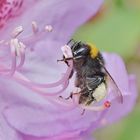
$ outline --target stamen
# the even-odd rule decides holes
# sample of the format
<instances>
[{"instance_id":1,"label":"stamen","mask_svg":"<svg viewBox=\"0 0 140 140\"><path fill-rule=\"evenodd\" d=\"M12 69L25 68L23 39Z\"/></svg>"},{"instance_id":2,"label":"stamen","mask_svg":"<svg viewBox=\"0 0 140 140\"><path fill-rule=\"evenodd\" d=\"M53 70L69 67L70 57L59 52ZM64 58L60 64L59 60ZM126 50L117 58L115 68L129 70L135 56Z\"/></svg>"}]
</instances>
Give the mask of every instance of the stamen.
<instances>
[{"instance_id":1,"label":"stamen","mask_svg":"<svg viewBox=\"0 0 140 140\"><path fill-rule=\"evenodd\" d=\"M51 25L46 25L45 27L45 31L52 32L53 28Z\"/></svg>"},{"instance_id":2,"label":"stamen","mask_svg":"<svg viewBox=\"0 0 140 140\"><path fill-rule=\"evenodd\" d=\"M37 23L34 21L32 21L32 30L34 34L38 32L39 31Z\"/></svg>"},{"instance_id":3,"label":"stamen","mask_svg":"<svg viewBox=\"0 0 140 140\"><path fill-rule=\"evenodd\" d=\"M19 26L15 28L12 33L12 37L15 38L20 34L23 32L23 27L21 26Z\"/></svg>"},{"instance_id":4,"label":"stamen","mask_svg":"<svg viewBox=\"0 0 140 140\"><path fill-rule=\"evenodd\" d=\"M63 55L66 57L64 58L68 58L71 57L69 58L73 57L73 55L71 49L68 45L65 45L61 47L61 49L63 53Z\"/></svg>"},{"instance_id":5,"label":"stamen","mask_svg":"<svg viewBox=\"0 0 140 140\"><path fill-rule=\"evenodd\" d=\"M15 38L16 39L11 39L10 43L11 53L12 61L12 65L10 75L13 75L15 72L17 68L17 64L15 63L17 63L16 56L20 57L20 62L18 66L19 69L24 63L25 57L25 50L26 46L21 42L17 41L19 40Z\"/></svg>"},{"instance_id":6,"label":"stamen","mask_svg":"<svg viewBox=\"0 0 140 140\"><path fill-rule=\"evenodd\" d=\"M102 111L110 107L111 105L112 104L108 101L106 101L103 105L97 106L87 106L81 105L79 106L83 109L95 111Z\"/></svg>"},{"instance_id":7,"label":"stamen","mask_svg":"<svg viewBox=\"0 0 140 140\"><path fill-rule=\"evenodd\" d=\"M68 62L69 66L67 69L66 73L65 73L61 79L56 82L48 84L41 84L33 82L27 78L22 76L22 78L18 78L17 80L22 81L20 82L27 86L31 86L33 88L37 90L39 88L51 88L56 87L62 85L63 85L63 89L64 88L61 92L63 91L63 90L67 88L69 79L69 77L73 68L73 61L69 60ZM70 48L66 48L66 51L64 48L63 51L65 50L66 55L67 54L69 54L68 57L72 55L70 52L66 52L67 51L71 51L71 50ZM54 94L50 93L52 94L50 94L51 96L59 94L60 92L58 92ZM49 95L48 92L47 95Z\"/></svg>"},{"instance_id":8,"label":"stamen","mask_svg":"<svg viewBox=\"0 0 140 140\"><path fill-rule=\"evenodd\" d=\"M56 82L48 84L41 84L33 82L26 77L24 76L20 73L17 74L19 75L15 77L15 81L16 79L17 81L22 83L23 84L27 86L29 86L36 89L43 88L51 88L56 87L62 85L63 85L63 88L66 89L68 85L68 82L69 76L71 72L73 64L72 62L69 62L70 68L69 66L66 72L61 79ZM52 96L55 94L51 93L51 97Z\"/></svg>"},{"instance_id":9,"label":"stamen","mask_svg":"<svg viewBox=\"0 0 140 140\"><path fill-rule=\"evenodd\" d=\"M47 25L46 27L42 27L44 28L39 30L36 22L35 21L31 22L34 23L32 25L32 29L34 33L35 34L32 34L28 36L26 36L21 39L23 41L21 42L25 42L23 43L27 45L25 46L30 46L30 50L32 51L35 49L33 48L34 44L35 44L41 39L42 39L46 37L46 31L49 32L51 32L53 29L51 25Z\"/></svg>"},{"instance_id":10,"label":"stamen","mask_svg":"<svg viewBox=\"0 0 140 140\"><path fill-rule=\"evenodd\" d=\"M19 42L20 48L20 62L18 66L17 67L17 68L21 68L23 65L25 61L25 52L26 46L21 42Z\"/></svg>"},{"instance_id":11,"label":"stamen","mask_svg":"<svg viewBox=\"0 0 140 140\"><path fill-rule=\"evenodd\" d=\"M17 40L13 39L12 39L10 43L11 53L12 60L12 64L10 73L11 77L15 72L16 68L16 51L15 44Z\"/></svg>"},{"instance_id":12,"label":"stamen","mask_svg":"<svg viewBox=\"0 0 140 140\"><path fill-rule=\"evenodd\" d=\"M30 89L34 91L38 94L40 94L44 97L51 102L55 103L56 105L60 105L66 107L68 108L66 109L73 109L77 106L79 105L77 104L73 104L73 102L68 103L70 102L60 101L62 100L58 99L54 98L55 97L52 98L48 97L53 95L54 97L54 94L56 95L62 93L64 89L63 90L64 87L62 89L62 90L56 92L56 93L46 93L41 91L41 90L34 87L32 87L28 85L25 84L27 83L24 83L24 82L25 80L28 81L28 79L26 79L27 78L18 72L15 72L15 76L14 74L12 78L14 78L17 82L17 80L23 85ZM21 81L19 80L24 79L23 81ZM22 82L23 82L23 83L21 83Z\"/></svg>"},{"instance_id":13,"label":"stamen","mask_svg":"<svg viewBox=\"0 0 140 140\"><path fill-rule=\"evenodd\" d=\"M16 56L20 57L21 53L24 53L25 51L26 46L21 42L20 43L18 39L11 39L11 41L10 45L12 49L12 53L14 50L14 52L16 55Z\"/></svg>"},{"instance_id":14,"label":"stamen","mask_svg":"<svg viewBox=\"0 0 140 140\"><path fill-rule=\"evenodd\" d=\"M41 95L46 98L51 100L51 101L61 105L67 106L71 108L75 107L75 105L76 101L74 100L70 103L65 103L61 101L58 99L52 100L54 99L54 96L60 95L67 87L69 83L69 77L73 68L73 61L71 60L67 60L69 66L66 71L66 72L62 77L61 79L53 83L45 84L36 83L32 81L18 71L19 67L20 69L22 65L23 66L25 59L25 51L26 47L24 44L26 43L22 43L24 40L21 42L16 38L19 34L23 32L23 30L22 26L18 26L14 31L13 30L12 37L15 37L9 41L2 41L2 43L5 42L3 43L7 42L7 45L10 46L12 63L11 69L8 69L7 66L3 68L0 72L2 75L3 76L11 76L8 78L11 78L15 80L19 83L31 90ZM66 45L62 47L62 51L65 57L72 57L72 53L70 47ZM39 36L40 32L39 33L38 28L36 22L33 21L32 24L33 32L38 34L36 34L29 37L31 37L30 39L34 40L37 36L41 37ZM45 91L41 88L53 88L61 85L62 87L58 91L51 93ZM45 28L48 32L52 31L52 27L51 25L47 25ZM18 65L17 64L17 58L20 58L20 61ZM40 33L43 33L44 35L44 30ZM7 73L8 73L8 75L4 74ZM52 96L53 98L51 98ZM78 105L77 103L76 105ZM41 35L42 37L42 34Z\"/></svg>"},{"instance_id":15,"label":"stamen","mask_svg":"<svg viewBox=\"0 0 140 140\"><path fill-rule=\"evenodd\" d=\"M69 66L66 72L60 80L54 83L46 84L41 84L35 83L30 80L22 74L19 72L15 70L17 70L16 63L16 59L14 59L16 55L15 50L16 52L16 47L20 45L22 46L23 45L24 47L24 44L18 42L18 39L12 39L11 42L11 51L14 57L12 58L13 60L12 66L11 75L14 75L11 78L15 80L19 83L33 91L37 93L38 94L39 94L46 98L46 97L48 98L49 96L52 97L59 95L67 88L69 81L69 76L73 67L73 62L71 61L72 60L68 61L70 68ZM59 90L55 92L51 93L43 91L41 88L51 88L59 86L60 85L62 85L62 88ZM62 105L63 103L57 100L54 101ZM64 105L69 105L70 107L73 106L72 104L66 104ZM73 100L74 105L76 103L77 102Z\"/></svg>"}]
</instances>

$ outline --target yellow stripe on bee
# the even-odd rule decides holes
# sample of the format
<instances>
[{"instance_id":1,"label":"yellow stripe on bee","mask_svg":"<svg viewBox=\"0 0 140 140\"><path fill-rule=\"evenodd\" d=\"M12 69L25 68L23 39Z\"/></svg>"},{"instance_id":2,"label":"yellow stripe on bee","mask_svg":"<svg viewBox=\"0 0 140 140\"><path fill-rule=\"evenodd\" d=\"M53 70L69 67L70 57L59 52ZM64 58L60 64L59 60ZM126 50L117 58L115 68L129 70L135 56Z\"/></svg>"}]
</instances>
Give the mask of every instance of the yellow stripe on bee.
<instances>
[{"instance_id":1,"label":"yellow stripe on bee","mask_svg":"<svg viewBox=\"0 0 140 140\"><path fill-rule=\"evenodd\" d=\"M94 44L88 43L88 45L90 49L90 55L93 59L94 58L98 55L99 51Z\"/></svg>"}]
</instances>

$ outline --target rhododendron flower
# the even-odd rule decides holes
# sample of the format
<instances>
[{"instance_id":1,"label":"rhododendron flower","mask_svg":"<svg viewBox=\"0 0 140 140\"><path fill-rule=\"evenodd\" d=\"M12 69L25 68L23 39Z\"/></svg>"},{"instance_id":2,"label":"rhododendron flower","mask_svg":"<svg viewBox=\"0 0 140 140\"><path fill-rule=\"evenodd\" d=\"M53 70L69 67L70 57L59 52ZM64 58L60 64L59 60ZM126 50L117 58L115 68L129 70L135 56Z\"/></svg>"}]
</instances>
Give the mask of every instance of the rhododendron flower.
<instances>
[{"instance_id":1,"label":"rhododendron flower","mask_svg":"<svg viewBox=\"0 0 140 140\"><path fill-rule=\"evenodd\" d=\"M118 55L105 53L103 55L106 63L106 67L117 84L122 93L124 101L123 104L119 104L113 90L113 88L109 87L109 93L105 100L108 100L112 103L110 108L98 111L86 110L85 114L81 115L82 108L79 105L72 101L66 101L58 98L59 96L68 97L70 93L74 88L74 76L69 80L70 73L73 65L72 61L68 61L69 68L63 63L57 63L57 60L61 58L63 54L70 56L71 54L68 49L65 53L65 49L61 51L61 46L66 44L75 30L98 11L103 1L101 0L75 0L30 0L26 1L22 0L2 0L0 3L0 40L0 111L0 139L5 140L87 140L94 139L89 135L95 129L101 127L106 124L113 122L119 119L130 111L131 111L135 102L136 96L135 77L127 74L123 61Z\"/></svg>"}]
</instances>

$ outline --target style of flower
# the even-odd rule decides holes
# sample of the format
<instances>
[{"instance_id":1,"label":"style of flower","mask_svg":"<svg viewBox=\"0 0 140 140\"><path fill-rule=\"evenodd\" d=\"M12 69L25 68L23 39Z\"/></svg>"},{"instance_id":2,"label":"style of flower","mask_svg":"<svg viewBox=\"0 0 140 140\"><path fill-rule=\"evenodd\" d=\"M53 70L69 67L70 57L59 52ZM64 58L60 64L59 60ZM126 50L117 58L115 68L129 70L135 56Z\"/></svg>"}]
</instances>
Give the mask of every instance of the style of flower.
<instances>
[{"instance_id":1,"label":"style of flower","mask_svg":"<svg viewBox=\"0 0 140 140\"><path fill-rule=\"evenodd\" d=\"M30 0L26 1L22 0L2 0L0 3L0 32L1 36L0 47L0 110L0 139L5 140L85 140L93 139L89 134L95 129L101 127L106 124L116 121L131 111L135 103L136 95L135 79L134 76L129 76L126 71L123 61L118 55L105 53L103 54L106 63L106 67L118 85L123 95L124 100L123 104L119 104L113 93L113 89L110 89L107 100L111 101L111 108L96 112L94 111L86 110L85 114L81 115L82 108L70 101L60 100L58 96L68 97L74 86L74 75L69 82L69 76L72 66L72 61L69 61L69 67L68 67L62 63L57 63L57 59L62 57L60 46L64 45L68 41L75 30L97 12L103 1L101 0L92 0L87 2L87 0L76 0L78 1L70 0ZM122 108L126 108L121 112ZM65 73L62 76L61 73Z\"/></svg>"}]
</instances>

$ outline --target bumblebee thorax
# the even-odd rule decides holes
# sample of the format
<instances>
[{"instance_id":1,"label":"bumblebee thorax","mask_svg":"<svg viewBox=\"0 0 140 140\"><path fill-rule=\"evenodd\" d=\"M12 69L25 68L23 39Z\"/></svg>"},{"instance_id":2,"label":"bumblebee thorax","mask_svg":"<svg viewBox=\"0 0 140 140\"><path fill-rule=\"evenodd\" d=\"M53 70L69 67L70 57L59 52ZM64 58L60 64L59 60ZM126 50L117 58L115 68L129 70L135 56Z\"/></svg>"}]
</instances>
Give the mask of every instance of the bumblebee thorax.
<instances>
[{"instance_id":1,"label":"bumblebee thorax","mask_svg":"<svg viewBox=\"0 0 140 140\"><path fill-rule=\"evenodd\" d=\"M88 46L90 50L90 56L93 58L97 57L99 53L99 51L97 47L93 44L88 43Z\"/></svg>"}]
</instances>

